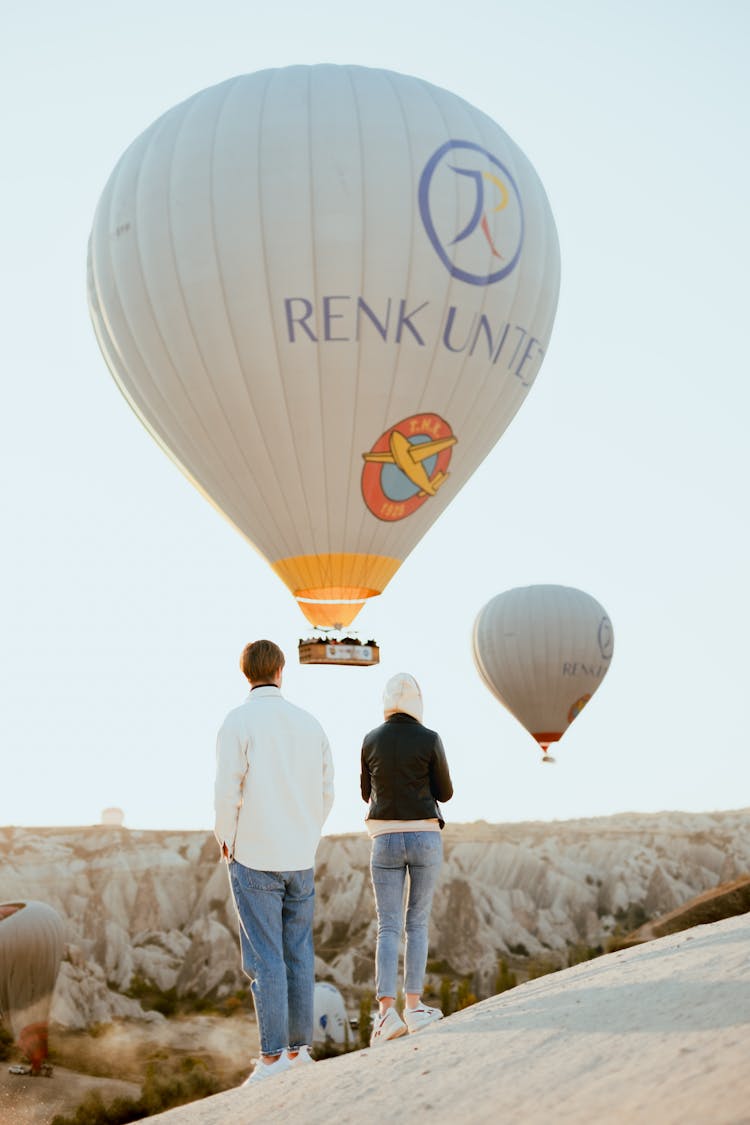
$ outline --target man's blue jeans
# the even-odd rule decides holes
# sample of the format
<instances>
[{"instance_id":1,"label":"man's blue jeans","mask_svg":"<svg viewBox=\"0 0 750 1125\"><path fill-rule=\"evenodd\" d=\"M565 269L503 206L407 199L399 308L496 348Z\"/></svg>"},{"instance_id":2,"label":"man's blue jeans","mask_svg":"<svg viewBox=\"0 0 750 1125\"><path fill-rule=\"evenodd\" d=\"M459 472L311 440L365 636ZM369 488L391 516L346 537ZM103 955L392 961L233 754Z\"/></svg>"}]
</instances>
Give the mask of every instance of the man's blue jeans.
<instances>
[{"instance_id":1,"label":"man's blue jeans","mask_svg":"<svg viewBox=\"0 0 750 1125\"><path fill-rule=\"evenodd\" d=\"M400 940L404 925L404 889L408 872L408 893L406 903L406 939L404 963L404 992L422 994L427 959L429 920L434 892L442 862L442 840L439 832L386 833L373 838L370 864L378 921L376 953L376 999L396 996L398 961Z\"/></svg>"},{"instance_id":2,"label":"man's blue jeans","mask_svg":"<svg viewBox=\"0 0 750 1125\"><path fill-rule=\"evenodd\" d=\"M229 868L230 880L238 916L243 970L250 979L260 1036L261 1054L272 1055L311 1044L313 1032L314 974L313 934L314 884L313 869L281 872L268 872L248 868L233 860Z\"/></svg>"}]
</instances>

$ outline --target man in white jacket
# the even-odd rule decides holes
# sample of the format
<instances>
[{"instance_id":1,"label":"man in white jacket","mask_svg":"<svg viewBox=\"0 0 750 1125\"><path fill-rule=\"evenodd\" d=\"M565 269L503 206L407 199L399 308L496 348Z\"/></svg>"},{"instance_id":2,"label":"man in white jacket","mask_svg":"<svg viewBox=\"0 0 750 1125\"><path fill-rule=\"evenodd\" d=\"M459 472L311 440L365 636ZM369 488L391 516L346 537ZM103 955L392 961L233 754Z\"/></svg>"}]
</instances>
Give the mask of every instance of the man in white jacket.
<instances>
[{"instance_id":1,"label":"man in white jacket","mask_svg":"<svg viewBox=\"0 0 750 1125\"><path fill-rule=\"evenodd\" d=\"M333 804L333 766L329 742L321 725L312 715L285 700L280 690L285 659L281 650L270 640L258 640L245 647L239 664L251 687L247 700L228 714L218 734L215 794L215 834L228 865L230 882L238 916L243 969L251 983L260 1036L261 1061L245 1084L257 1082L312 1059L308 1049L313 1033L314 964L312 929L314 898L313 863L323 824Z\"/></svg>"}]
</instances>

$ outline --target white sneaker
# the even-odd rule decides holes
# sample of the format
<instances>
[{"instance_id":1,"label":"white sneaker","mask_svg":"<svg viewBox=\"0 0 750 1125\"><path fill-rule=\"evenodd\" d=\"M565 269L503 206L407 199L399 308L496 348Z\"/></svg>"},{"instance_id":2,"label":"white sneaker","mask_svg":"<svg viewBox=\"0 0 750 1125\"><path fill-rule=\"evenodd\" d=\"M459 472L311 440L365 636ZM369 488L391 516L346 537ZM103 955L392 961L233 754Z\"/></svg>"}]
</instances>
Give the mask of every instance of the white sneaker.
<instances>
[{"instance_id":1,"label":"white sneaker","mask_svg":"<svg viewBox=\"0 0 750 1125\"><path fill-rule=\"evenodd\" d=\"M289 1058L289 1052L286 1053L291 1067L303 1066L316 1061L311 1057L309 1047L306 1045L299 1047L298 1052L294 1058Z\"/></svg>"},{"instance_id":2,"label":"white sneaker","mask_svg":"<svg viewBox=\"0 0 750 1125\"><path fill-rule=\"evenodd\" d=\"M409 1033L413 1033L417 1032L429 1024L443 1018L443 1013L440 1009L427 1006L422 1004L415 1009L406 1008L404 1012L405 1023Z\"/></svg>"},{"instance_id":3,"label":"white sneaker","mask_svg":"<svg viewBox=\"0 0 750 1125\"><path fill-rule=\"evenodd\" d=\"M391 1007L386 1010L384 1014L375 1017L370 1042L371 1047L407 1034L407 1026L400 1017L395 1008Z\"/></svg>"},{"instance_id":4,"label":"white sneaker","mask_svg":"<svg viewBox=\"0 0 750 1125\"><path fill-rule=\"evenodd\" d=\"M271 1078L290 1069L293 1064L284 1051L274 1063L264 1063L261 1058L257 1061L253 1070L249 1077L242 1084L242 1088L254 1085L260 1082Z\"/></svg>"}]
</instances>

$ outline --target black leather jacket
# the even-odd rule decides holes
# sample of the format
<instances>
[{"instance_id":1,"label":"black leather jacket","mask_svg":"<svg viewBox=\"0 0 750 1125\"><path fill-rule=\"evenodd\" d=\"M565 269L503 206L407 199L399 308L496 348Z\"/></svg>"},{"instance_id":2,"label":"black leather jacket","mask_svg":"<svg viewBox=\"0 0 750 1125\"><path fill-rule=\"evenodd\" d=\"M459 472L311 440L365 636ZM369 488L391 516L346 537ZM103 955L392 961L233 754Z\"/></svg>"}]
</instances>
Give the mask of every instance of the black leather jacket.
<instances>
[{"instance_id":1,"label":"black leather jacket","mask_svg":"<svg viewBox=\"0 0 750 1125\"><path fill-rule=\"evenodd\" d=\"M408 715L400 712L390 716L383 724L365 735L361 753L361 791L363 799L370 802L366 819L389 820L417 820L439 818L441 829L445 823L435 802L449 800L454 793L443 746L439 735Z\"/></svg>"}]
</instances>

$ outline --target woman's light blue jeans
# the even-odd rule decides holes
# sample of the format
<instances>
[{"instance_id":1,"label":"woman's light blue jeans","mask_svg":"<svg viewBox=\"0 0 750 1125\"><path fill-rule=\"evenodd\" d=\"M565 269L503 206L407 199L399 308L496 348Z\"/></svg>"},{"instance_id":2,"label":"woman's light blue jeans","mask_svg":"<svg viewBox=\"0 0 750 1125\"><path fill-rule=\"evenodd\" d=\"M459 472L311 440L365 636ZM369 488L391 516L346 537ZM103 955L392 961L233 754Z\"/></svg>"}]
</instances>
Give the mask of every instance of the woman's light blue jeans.
<instances>
[{"instance_id":1,"label":"woman's light blue jeans","mask_svg":"<svg viewBox=\"0 0 750 1125\"><path fill-rule=\"evenodd\" d=\"M248 868L233 860L229 867L230 881L238 914L243 970L250 979L259 1030L261 1053L265 1055L279 1054L286 1049L295 1050L312 1042L314 1014L314 964L313 941L314 880L313 869L281 872L268 872Z\"/></svg>"},{"instance_id":2,"label":"woman's light blue jeans","mask_svg":"<svg viewBox=\"0 0 750 1125\"><path fill-rule=\"evenodd\" d=\"M375 897L378 922L376 953L376 998L396 997L399 948L404 925L404 905L406 937L404 963L404 993L422 994L428 949L428 929L433 896L442 863L442 839L439 832L426 832L386 833L373 838L370 868ZM405 904L403 895L408 874L408 889Z\"/></svg>"}]
</instances>

